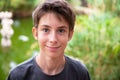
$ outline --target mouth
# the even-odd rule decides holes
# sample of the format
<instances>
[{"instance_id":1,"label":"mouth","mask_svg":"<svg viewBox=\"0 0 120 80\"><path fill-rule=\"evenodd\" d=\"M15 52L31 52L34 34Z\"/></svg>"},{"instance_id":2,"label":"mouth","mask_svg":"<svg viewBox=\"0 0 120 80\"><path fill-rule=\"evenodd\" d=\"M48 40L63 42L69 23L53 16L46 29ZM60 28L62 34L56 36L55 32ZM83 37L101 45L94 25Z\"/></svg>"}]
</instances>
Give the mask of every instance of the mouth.
<instances>
[{"instance_id":1,"label":"mouth","mask_svg":"<svg viewBox=\"0 0 120 80\"><path fill-rule=\"evenodd\" d=\"M51 51L57 51L60 47L61 46L45 46Z\"/></svg>"}]
</instances>

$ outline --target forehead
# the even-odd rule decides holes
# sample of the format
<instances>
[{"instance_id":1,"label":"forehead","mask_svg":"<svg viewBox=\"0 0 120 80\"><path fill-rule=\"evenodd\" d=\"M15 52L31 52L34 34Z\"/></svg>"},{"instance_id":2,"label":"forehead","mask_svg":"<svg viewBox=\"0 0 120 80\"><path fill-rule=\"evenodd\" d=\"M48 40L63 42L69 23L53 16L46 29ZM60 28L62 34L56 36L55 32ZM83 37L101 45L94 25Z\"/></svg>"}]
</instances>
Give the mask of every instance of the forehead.
<instances>
[{"instance_id":1,"label":"forehead","mask_svg":"<svg viewBox=\"0 0 120 80\"><path fill-rule=\"evenodd\" d=\"M39 21L39 25L43 25L56 26L64 26L69 27L68 24L63 17L54 13L47 13L45 14L41 17Z\"/></svg>"}]
</instances>

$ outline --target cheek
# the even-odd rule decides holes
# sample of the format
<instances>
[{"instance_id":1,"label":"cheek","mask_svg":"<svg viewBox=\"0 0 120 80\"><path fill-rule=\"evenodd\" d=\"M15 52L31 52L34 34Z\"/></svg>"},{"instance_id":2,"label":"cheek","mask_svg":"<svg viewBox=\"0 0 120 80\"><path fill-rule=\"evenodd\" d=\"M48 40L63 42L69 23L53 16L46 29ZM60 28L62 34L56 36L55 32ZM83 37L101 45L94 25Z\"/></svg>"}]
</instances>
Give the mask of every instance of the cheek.
<instances>
[{"instance_id":1,"label":"cheek","mask_svg":"<svg viewBox=\"0 0 120 80\"><path fill-rule=\"evenodd\" d=\"M41 45L45 43L46 39L46 37L40 34L38 34L38 41L39 45Z\"/></svg>"},{"instance_id":2,"label":"cheek","mask_svg":"<svg viewBox=\"0 0 120 80\"><path fill-rule=\"evenodd\" d=\"M65 38L61 38L61 43L65 46L66 46L68 42L68 38L67 37Z\"/></svg>"}]
</instances>

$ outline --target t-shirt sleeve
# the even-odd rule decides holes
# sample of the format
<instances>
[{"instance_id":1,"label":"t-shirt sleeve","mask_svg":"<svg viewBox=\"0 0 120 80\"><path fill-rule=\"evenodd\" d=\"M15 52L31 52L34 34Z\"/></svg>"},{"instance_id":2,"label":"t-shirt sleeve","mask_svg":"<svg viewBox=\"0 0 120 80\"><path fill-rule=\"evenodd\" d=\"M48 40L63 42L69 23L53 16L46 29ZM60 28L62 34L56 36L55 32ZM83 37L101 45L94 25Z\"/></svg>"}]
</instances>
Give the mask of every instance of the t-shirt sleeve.
<instances>
[{"instance_id":1,"label":"t-shirt sleeve","mask_svg":"<svg viewBox=\"0 0 120 80\"><path fill-rule=\"evenodd\" d=\"M85 70L83 70L83 78L82 76L83 79L81 80L90 80L90 76L87 69L85 67Z\"/></svg>"},{"instance_id":2,"label":"t-shirt sleeve","mask_svg":"<svg viewBox=\"0 0 120 80\"><path fill-rule=\"evenodd\" d=\"M20 72L20 69L15 69L11 71L8 76L7 80L23 80L23 74L24 72L21 70ZM22 73L22 72L23 72L23 73Z\"/></svg>"},{"instance_id":3,"label":"t-shirt sleeve","mask_svg":"<svg viewBox=\"0 0 120 80\"><path fill-rule=\"evenodd\" d=\"M7 80L24 80L26 76L29 72L29 70L30 72L33 67L33 62L34 58L31 58L18 65L13 69L11 70L7 78Z\"/></svg>"},{"instance_id":4,"label":"t-shirt sleeve","mask_svg":"<svg viewBox=\"0 0 120 80\"><path fill-rule=\"evenodd\" d=\"M10 73L8 76L7 80L18 80L16 79L14 74Z\"/></svg>"},{"instance_id":5,"label":"t-shirt sleeve","mask_svg":"<svg viewBox=\"0 0 120 80\"><path fill-rule=\"evenodd\" d=\"M86 66L82 63L80 62L78 62L78 64L79 68L78 68L82 76L81 78L83 78L79 80L90 80L90 76Z\"/></svg>"},{"instance_id":6,"label":"t-shirt sleeve","mask_svg":"<svg viewBox=\"0 0 120 80\"><path fill-rule=\"evenodd\" d=\"M67 58L68 62L69 62L69 66L71 66L70 69L71 70L73 71L71 72L75 72L78 78L76 79L81 80L90 80L90 76L88 71L86 65L79 60L75 59L71 58L73 59L69 58Z\"/></svg>"}]
</instances>

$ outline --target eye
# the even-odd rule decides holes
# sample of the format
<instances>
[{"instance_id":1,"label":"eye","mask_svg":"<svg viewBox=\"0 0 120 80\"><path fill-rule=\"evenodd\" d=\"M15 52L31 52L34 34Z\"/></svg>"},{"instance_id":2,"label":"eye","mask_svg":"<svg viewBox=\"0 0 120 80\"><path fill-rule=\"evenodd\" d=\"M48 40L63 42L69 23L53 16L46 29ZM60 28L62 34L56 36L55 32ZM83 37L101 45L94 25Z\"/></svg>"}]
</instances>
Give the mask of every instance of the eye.
<instances>
[{"instance_id":1,"label":"eye","mask_svg":"<svg viewBox=\"0 0 120 80\"><path fill-rule=\"evenodd\" d=\"M59 29L58 32L63 33L66 31L63 29Z\"/></svg>"},{"instance_id":2,"label":"eye","mask_svg":"<svg viewBox=\"0 0 120 80\"><path fill-rule=\"evenodd\" d=\"M50 29L45 28L41 30L45 31L43 32L48 32L49 30Z\"/></svg>"}]
</instances>

